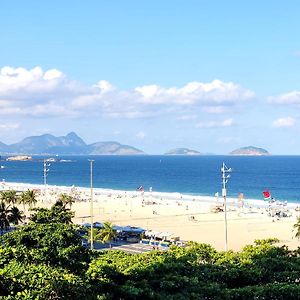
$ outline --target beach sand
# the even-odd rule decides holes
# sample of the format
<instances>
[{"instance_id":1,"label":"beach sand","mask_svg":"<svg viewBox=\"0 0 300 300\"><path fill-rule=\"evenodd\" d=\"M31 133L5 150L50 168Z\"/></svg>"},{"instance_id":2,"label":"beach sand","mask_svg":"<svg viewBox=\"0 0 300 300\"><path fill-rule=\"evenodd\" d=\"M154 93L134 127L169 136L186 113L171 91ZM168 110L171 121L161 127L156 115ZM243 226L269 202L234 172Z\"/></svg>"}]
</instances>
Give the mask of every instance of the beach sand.
<instances>
[{"instance_id":1,"label":"beach sand","mask_svg":"<svg viewBox=\"0 0 300 300\"><path fill-rule=\"evenodd\" d=\"M100 222L109 221L116 225L125 225L138 226L150 230L169 233L186 241L190 240L210 244L218 250L224 250L225 238L224 212L215 213L211 212L211 207L217 203L213 197L183 197L179 194L147 193L143 195L139 192L131 192L95 189L93 194L94 222ZM253 243L255 239L276 238L280 240L280 245L287 245L291 250L300 246L300 241L294 237L293 226L296 222L297 214L294 209L294 205L289 206L293 216L278 219L268 216L262 203L260 208L256 206L254 201L245 202L247 207L238 209L234 199L228 199L227 209L228 231L228 248L234 250L241 250L245 245ZM46 196L44 190L39 199L38 207L50 207L55 201L60 193L65 192L75 195L78 199L72 206L72 210L75 211L74 223L82 224L90 222L90 191L86 188L79 188L55 187L51 186L47 188ZM43 190L42 186L22 184L6 184L6 186L17 190L23 190L35 188ZM221 199L217 205L222 205Z\"/></svg>"}]
</instances>

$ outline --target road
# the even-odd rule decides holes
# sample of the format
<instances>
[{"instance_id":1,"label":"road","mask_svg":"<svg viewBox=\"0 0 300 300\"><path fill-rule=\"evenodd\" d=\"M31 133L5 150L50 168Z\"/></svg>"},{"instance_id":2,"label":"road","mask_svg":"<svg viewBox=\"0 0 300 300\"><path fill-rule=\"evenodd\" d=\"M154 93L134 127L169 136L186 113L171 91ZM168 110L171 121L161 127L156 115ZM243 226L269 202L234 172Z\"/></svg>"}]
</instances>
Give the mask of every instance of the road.
<instances>
[{"instance_id":1,"label":"road","mask_svg":"<svg viewBox=\"0 0 300 300\"><path fill-rule=\"evenodd\" d=\"M120 250L128 253L135 254L145 253L151 251L155 250L152 245L148 245L137 243L133 243L117 242L113 242L112 244L112 248L110 249L108 244L104 244L96 242L94 244L94 249L97 250ZM167 249L159 247L158 249L161 250L167 250Z\"/></svg>"}]
</instances>

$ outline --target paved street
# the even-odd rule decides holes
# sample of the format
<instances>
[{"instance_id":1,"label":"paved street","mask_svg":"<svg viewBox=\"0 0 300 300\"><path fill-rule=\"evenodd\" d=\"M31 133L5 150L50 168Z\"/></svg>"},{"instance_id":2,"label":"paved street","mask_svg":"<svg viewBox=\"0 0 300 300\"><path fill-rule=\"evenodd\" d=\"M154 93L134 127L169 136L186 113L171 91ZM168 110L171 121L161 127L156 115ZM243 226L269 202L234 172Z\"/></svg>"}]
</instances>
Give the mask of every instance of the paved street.
<instances>
[{"instance_id":1,"label":"paved street","mask_svg":"<svg viewBox=\"0 0 300 300\"><path fill-rule=\"evenodd\" d=\"M138 243L131 243L119 242L115 242L113 243L112 244L112 250L119 250L134 254L137 253L145 253L150 251L154 251L153 246L149 245L142 244ZM94 242L94 249L99 250L110 250L109 245L96 242L95 244ZM160 250L166 250L168 249L161 248L157 248Z\"/></svg>"}]
</instances>

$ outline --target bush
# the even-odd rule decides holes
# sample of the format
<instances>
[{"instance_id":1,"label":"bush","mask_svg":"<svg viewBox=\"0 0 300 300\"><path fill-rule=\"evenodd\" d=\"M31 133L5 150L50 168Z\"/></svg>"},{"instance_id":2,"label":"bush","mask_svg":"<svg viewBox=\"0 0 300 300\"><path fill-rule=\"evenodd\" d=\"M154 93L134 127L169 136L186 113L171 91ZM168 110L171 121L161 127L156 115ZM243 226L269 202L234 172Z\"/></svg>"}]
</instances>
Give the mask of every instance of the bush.
<instances>
[{"instance_id":1,"label":"bush","mask_svg":"<svg viewBox=\"0 0 300 300\"><path fill-rule=\"evenodd\" d=\"M13 299L82 299L82 297L88 298L91 293L89 285L81 278L61 268L56 268L42 264L38 265L32 264L25 264L15 261L11 261L5 268L0 271L0 276L6 280L1 280L1 287L0 294L3 296L13 296Z\"/></svg>"}]
</instances>

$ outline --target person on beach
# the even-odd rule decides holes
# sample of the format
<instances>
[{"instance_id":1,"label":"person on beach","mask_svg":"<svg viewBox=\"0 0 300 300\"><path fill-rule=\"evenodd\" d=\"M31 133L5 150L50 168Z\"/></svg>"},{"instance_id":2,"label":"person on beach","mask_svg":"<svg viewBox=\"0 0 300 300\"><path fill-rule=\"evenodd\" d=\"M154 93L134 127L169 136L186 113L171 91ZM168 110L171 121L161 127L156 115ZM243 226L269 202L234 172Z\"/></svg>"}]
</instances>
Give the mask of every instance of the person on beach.
<instances>
[{"instance_id":1,"label":"person on beach","mask_svg":"<svg viewBox=\"0 0 300 300\"><path fill-rule=\"evenodd\" d=\"M244 206L245 202L244 204L244 194L242 193L241 192L238 196L238 202L237 202L239 213L238 212L239 216L241 212L242 213Z\"/></svg>"}]
</instances>

